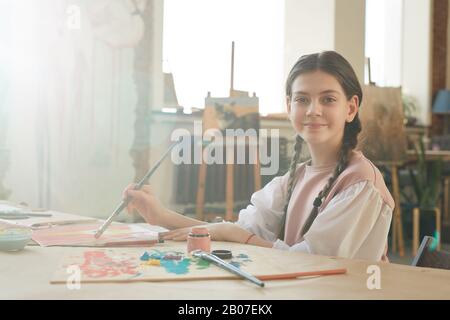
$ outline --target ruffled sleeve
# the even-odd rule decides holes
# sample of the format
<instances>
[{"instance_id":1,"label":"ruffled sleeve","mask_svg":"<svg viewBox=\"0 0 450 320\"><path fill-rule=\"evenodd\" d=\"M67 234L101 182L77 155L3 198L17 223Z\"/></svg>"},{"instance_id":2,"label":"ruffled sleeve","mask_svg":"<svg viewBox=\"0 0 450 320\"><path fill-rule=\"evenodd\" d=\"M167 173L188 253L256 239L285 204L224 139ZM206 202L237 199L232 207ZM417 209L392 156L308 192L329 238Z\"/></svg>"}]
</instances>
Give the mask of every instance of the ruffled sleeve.
<instances>
[{"instance_id":1,"label":"ruffled sleeve","mask_svg":"<svg viewBox=\"0 0 450 320\"><path fill-rule=\"evenodd\" d=\"M319 214L309 230L304 236L302 241L292 246L288 246L285 242L278 240L274 243L274 248L287 250L307 252L314 254L380 261L385 251L392 215L393 208L388 206L372 182L368 181L363 181L354 184L337 194Z\"/></svg>"},{"instance_id":2,"label":"ruffled sleeve","mask_svg":"<svg viewBox=\"0 0 450 320\"><path fill-rule=\"evenodd\" d=\"M251 198L251 203L246 208L241 210L236 224L266 240L274 242L277 238L280 230L282 217L286 199L288 173L283 176L276 177L262 189L254 193Z\"/></svg>"}]
</instances>

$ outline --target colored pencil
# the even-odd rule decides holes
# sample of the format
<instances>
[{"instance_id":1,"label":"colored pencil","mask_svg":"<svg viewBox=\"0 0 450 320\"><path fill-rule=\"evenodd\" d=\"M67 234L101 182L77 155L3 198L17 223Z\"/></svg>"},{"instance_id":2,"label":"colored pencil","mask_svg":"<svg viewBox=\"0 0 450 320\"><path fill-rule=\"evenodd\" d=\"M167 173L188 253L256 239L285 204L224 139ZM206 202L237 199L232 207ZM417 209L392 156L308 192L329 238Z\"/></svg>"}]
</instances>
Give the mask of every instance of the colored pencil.
<instances>
[{"instance_id":1,"label":"colored pencil","mask_svg":"<svg viewBox=\"0 0 450 320\"><path fill-rule=\"evenodd\" d=\"M323 270L304 272L286 273L282 274L278 274L266 275L257 276L255 277L263 281L268 280L273 280L294 279L300 277L313 276L332 275L339 274L343 274L347 273L347 269L331 269L329 270Z\"/></svg>"}]
</instances>

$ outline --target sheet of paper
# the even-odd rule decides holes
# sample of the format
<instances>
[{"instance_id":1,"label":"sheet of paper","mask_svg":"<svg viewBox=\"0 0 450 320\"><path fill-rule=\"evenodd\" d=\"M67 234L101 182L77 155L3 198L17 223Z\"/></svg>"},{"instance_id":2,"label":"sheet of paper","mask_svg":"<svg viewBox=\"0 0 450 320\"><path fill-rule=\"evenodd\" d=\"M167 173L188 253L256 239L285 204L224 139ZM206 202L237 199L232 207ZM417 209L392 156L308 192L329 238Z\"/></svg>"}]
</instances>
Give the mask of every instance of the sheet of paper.
<instances>
[{"instance_id":1,"label":"sheet of paper","mask_svg":"<svg viewBox=\"0 0 450 320\"><path fill-rule=\"evenodd\" d=\"M12 224L19 226L29 227L33 227L33 225L45 223L54 223L72 221L77 222L84 221L88 221L95 222L99 220L94 218L89 217L66 213L61 212L57 211L49 210L47 211L37 211L35 212L43 212L53 215L50 217L32 217L25 219L0 219L0 221L5 223ZM5 202L0 202L0 211L9 212L15 210L25 211L29 212L33 211L32 209L17 205L15 205Z\"/></svg>"},{"instance_id":2,"label":"sheet of paper","mask_svg":"<svg viewBox=\"0 0 450 320\"><path fill-rule=\"evenodd\" d=\"M81 269L81 282L98 282L157 281L176 280L236 278L236 276L202 259L187 255L185 245L178 249L168 249L158 245L152 248L134 248L92 249L73 250L63 259L51 282L56 283L64 283L67 279L67 268L77 266ZM245 252L236 252L234 258L228 262L240 268L247 268L255 264Z\"/></svg>"},{"instance_id":3,"label":"sheet of paper","mask_svg":"<svg viewBox=\"0 0 450 320\"><path fill-rule=\"evenodd\" d=\"M101 221L97 223L85 224L65 225L36 230L33 230L32 239L41 246L116 246L139 245L153 244L158 242L158 232L150 230L141 226L134 224L128 224L112 223L98 240L93 236L101 225Z\"/></svg>"},{"instance_id":4,"label":"sheet of paper","mask_svg":"<svg viewBox=\"0 0 450 320\"><path fill-rule=\"evenodd\" d=\"M81 282L116 282L194 280L239 279L239 277L207 261L187 254L186 242L174 242L168 241L163 243L159 243L152 247L136 248L70 248L63 257L50 282L55 283L66 284L69 275L68 268L73 271L79 268ZM243 246L242 244L212 241L213 250L224 249L232 251L232 258L225 261L244 271L256 276L264 276L277 275L296 272L314 272L342 268L341 261L334 259L330 259L320 267L310 260L304 258L305 254L300 254L296 252L286 252L281 256L274 253L274 249L255 246ZM220 285L212 281L210 286L216 287ZM341 277L346 275L339 274L332 277Z\"/></svg>"}]
</instances>

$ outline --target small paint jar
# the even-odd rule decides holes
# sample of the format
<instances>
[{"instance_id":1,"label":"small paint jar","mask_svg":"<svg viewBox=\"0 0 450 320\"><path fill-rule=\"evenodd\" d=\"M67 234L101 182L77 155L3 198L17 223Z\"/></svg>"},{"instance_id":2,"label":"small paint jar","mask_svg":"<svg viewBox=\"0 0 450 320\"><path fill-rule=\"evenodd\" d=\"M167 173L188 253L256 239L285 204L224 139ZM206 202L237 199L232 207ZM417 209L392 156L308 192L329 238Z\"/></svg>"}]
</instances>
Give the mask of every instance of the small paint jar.
<instances>
[{"instance_id":1,"label":"small paint jar","mask_svg":"<svg viewBox=\"0 0 450 320\"><path fill-rule=\"evenodd\" d=\"M187 239L187 252L190 253L195 250L201 250L209 253L211 248L211 240L209 232L207 228L205 227L193 227L190 232Z\"/></svg>"}]
</instances>

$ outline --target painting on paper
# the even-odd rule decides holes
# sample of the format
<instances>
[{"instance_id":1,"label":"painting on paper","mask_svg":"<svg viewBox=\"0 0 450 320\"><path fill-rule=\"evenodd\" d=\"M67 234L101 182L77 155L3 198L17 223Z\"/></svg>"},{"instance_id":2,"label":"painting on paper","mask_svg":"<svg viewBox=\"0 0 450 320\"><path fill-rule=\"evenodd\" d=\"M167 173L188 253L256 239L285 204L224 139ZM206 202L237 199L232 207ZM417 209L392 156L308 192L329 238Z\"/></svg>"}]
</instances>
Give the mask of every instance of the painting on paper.
<instances>
[{"instance_id":1,"label":"painting on paper","mask_svg":"<svg viewBox=\"0 0 450 320\"><path fill-rule=\"evenodd\" d=\"M217 267L202 259L191 256L180 250L171 250L155 248L142 248L144 249L130 248L123 249L111 248L105 249L97 248L85 249L65 256L56 273L51 283L64 283L67 279L68 274L67 270L75 268L80 268L82 282L116 282L139 281L159 281L224 277L230 276L229 273ZM247 254L240 252L235 255L229 262L239 268L250 265L253 262Z\"/></svg>"},{"instance_id":2,"label":"painting on paper","mask_svg":"<svg viewBox=\"0 0 450 320\"><path fill-rule=\"evenodd\" d=\"M94 235L102 223L93 223L91 224L66 225L37 230L33 230L32 239L42 246L117 246L153 244L158 242L158 232L150 230L138 225L134 225L114 223L109 226L100 238L96 239Z\"/></svg>"}]
</instances>

